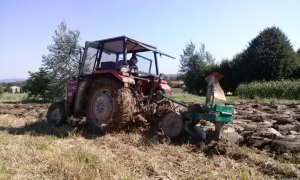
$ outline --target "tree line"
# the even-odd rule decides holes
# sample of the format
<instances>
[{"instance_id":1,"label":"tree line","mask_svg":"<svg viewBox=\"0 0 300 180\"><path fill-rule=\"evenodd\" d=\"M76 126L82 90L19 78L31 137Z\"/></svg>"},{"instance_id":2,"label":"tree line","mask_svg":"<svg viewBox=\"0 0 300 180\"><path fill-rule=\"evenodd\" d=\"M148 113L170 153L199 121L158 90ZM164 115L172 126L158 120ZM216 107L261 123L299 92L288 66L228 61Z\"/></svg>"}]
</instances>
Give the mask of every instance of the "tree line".
<instances>
[{"instance_id":1,"label":"tree line","mask_svg":"<svg viewBox=\"0 0 300 180\"><path fill-rule=\"evenodd\" d=\"M220 83L225 92L235 92L239 84L244 83L249 83L255 81L285 80L288 79L300 79L300 49L294 51L293 47L288 38L280 28L273 26L274 27L269 27L260 32L255 38L250 41L246 49L236 55L231 59L224 59L218 64L210 53L205 50L205 46L201 44L200 50L197 50L195 44L192 42L187 43L180 58L180 68L179 72L186 85L186 89L189 93L198 94L204 94L206 87L206 83L203 78L214 71L218 71L225 76L220 81Z\"/></svg>"}]
</instances>

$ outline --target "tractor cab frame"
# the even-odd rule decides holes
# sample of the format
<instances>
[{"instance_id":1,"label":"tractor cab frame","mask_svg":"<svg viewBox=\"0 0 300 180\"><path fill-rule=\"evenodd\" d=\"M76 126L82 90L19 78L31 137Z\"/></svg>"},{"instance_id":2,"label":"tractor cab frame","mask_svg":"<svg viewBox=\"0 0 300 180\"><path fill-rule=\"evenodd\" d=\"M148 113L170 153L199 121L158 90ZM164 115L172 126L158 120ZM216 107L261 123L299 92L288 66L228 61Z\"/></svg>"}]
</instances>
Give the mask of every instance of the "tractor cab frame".
<instances>
[{"instance_id":1,"label":"tractor cab frame","mask_svg":"<svg viewBox=\"0 0 300 180\"><path fill-rule=\"evenodd\" d=\"M142 75L159 75L159 69L157 59L157 55L163 55L171 58L175 58L160 51L154 46L143 43L124 36L119 37L97 41L90 41L86 42L84 50L83 56L80 67L80 71L79 76L88 75L98 73L106 73L106 70L114 70L121 73L119 74L127 76L126 73L130 72L128 68L128 56L131 54L136 54L136 56L146 61L149 61L148 71L139 71L138 73ZM147 57L143 55L146 52L152 52L152 57L148 57L150 53L147 54ZM154 62L155 74L152 74L153 70L152 71L153 60Z\"/></svg>"}]
</instances>

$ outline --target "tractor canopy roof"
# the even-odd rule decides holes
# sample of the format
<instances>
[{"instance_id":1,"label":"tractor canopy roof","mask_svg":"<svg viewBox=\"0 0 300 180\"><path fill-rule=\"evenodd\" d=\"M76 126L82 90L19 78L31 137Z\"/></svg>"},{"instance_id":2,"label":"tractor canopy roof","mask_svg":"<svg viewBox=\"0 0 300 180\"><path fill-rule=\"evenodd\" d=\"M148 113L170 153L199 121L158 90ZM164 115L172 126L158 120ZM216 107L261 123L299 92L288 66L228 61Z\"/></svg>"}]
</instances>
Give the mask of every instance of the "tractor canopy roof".
<instances>
[{"instance_id":1,"label":"tractor canopy roof","mask_svg":"<svg viewBox=\"0 0 300 180\"><path fill-rule=\"evenodd\" d=\"M92 47L97 48L97 49L102 48L111 52L120 53L124 53L125 51L128 53L135 53L139 52L152 51L165 56L175 59L175 58L167 54L160 51L154 46L144 43L138 41L128 37L124 36L120 36L120 37L111 38L102 40L94 41L87 41L88 46Z\"/></svg>"}]
</instances>

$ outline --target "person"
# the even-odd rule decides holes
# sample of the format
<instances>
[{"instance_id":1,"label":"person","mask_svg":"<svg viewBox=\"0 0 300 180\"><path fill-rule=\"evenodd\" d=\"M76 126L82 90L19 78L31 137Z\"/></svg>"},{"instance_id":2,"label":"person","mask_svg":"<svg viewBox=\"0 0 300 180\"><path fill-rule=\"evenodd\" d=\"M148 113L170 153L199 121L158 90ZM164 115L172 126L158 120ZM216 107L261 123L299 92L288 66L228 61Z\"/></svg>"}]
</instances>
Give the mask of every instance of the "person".
<instances>
[{"instance_id":1,"label":"person","mask_svg":"<svg viewBox=\"0 0 300 180\"><path fill-rule=\"evenodd\" d=\"M129 67L131 72L132 72L133 69L133 73L131 73L135 76L138 76L138 71L137 73L138 69L137 65L138 61L135 53L133 53L132 56L128 62Z\"/></svg>"},{"instance_id":2,"label":"person","mask_svg":"<svg viewBox=\"0 0 300 180\"><path fill-rule=\"evenodd\" d=\"M130 59L128 63L130 68L132 67L138 69L136 63L137 65L138 61L135 53L133 53L131 58Z\"/></svg>"},{"instance_id":3,"label":"person","mask_svg":"<svg viewBox=\"0 0 300 180\"><path fill-rule=\"evenodd\" d=\"M120 60L115 63L117 63L116 67L119 69L122 69L120 68L124 65L129 65L130 69L132 67L137 69L137 65L136 65L138 61L136 57L135 53L133 53L131 58L128 60L127 59L127 64L124 64L124 60Z\"/></svg>"}]
</instances>

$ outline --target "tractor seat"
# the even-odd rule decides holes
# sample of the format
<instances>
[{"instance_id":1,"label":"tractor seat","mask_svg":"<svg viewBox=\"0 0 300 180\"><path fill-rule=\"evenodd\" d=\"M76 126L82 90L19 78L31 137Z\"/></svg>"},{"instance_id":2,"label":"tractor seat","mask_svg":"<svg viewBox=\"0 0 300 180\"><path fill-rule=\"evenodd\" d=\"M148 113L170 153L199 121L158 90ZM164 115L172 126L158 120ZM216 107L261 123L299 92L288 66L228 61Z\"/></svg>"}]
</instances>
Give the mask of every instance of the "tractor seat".
<instances>
[{"instance_id":1,"label":"tractor seat","mask_svg":"<svg viewBox=\"0 0 300 180\"><path fill-rule=\"evenodd\" d=\"M103 70L114 70L116 66L116 62L101 62L101 64L100 68L96 68L98 69Z\"/></svg>"}]
</instances>

